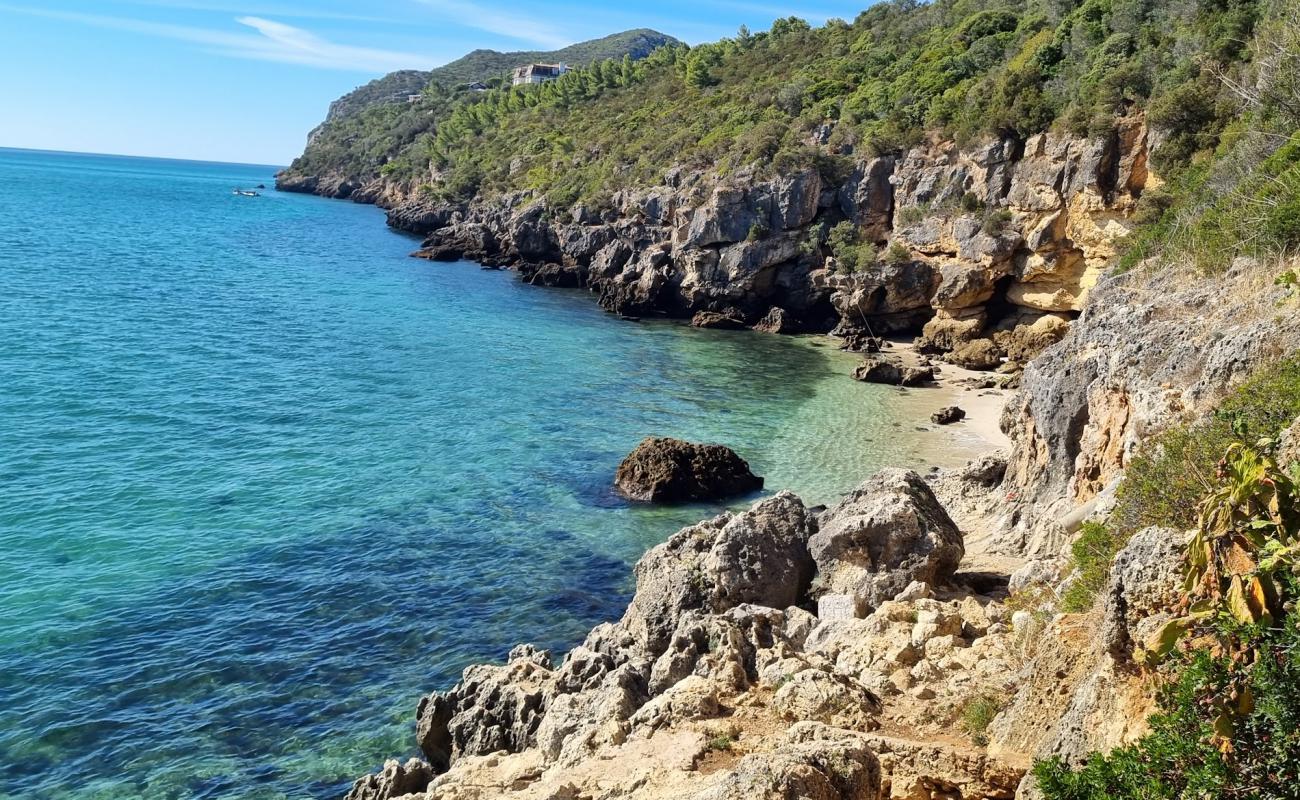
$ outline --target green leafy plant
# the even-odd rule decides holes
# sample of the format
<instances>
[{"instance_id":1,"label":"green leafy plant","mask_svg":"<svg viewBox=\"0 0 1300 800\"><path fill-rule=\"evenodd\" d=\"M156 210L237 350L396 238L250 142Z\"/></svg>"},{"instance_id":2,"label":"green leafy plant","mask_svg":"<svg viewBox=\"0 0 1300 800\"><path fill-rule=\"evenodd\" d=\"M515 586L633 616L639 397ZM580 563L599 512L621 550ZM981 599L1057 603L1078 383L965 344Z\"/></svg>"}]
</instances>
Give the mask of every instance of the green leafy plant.
<instances>
[{"instance_id":1,"label":"green leafy plant","mask_svg":"<svg viewBox=\"0 0 1300 800\"><path fill-rule=\"evenodd\" d=\"M1262 439L1275 440L1300 414L1300 357L1291 356L1259 371L1225 398L1211 418L1201 423L1174 427L1145 445L1134 458L1118 491L1116 507L1110 518L1110 526L1124 539L1142 528L1156 525L1188 530L1197 525L1199 503L1212 486L1219 460L1233 443L1255 444Z\"/></svg>"},{"instance_id":2,"label":"green leafy plant","mask_svg":"<svg viewBox=\"0 0 1300 800\"><path fill-rule=\"evenodd\" d=\"M981 695L970 699L962 707L959 718L961 728L971 739L976 745L985 746L988 742L987 729L1004 706L1004 701L989 695Z\"/></svg>"},{"instance_id":3,"label":"green leafy plant","mask_svg":"<svg viewBox=\"0 0 1300 800\"><path fill-rule=\"evenodd\" d=\"M1153 798L1294 798L1300 775L1300 628L1300 618L1294 610L1300 566L1300 486L1267 455L1268 441L1255 448L1235 442L1224 456L1199 508L1199 526L1187 549L1186 613L1161 627L1138 654L1140 663L1173 667L1176 677L1158 692L1159 711L1150 721L1151 732L1133 745L1093 755L1077 769L1056 758L1036 763L1033 773L1046 800L1146 800Z\"/></svg>"},{"instance_id":4,"label":"green leafy plant","mask_svg":"<svg viewBox=\"0 0 1300 800\"><path fill-rule=\"evenodd\" d=\"M706 750L713 752L728 752L733 749L735 742L734 736L726 735L720 735L709 739L706 743Z\"/></svg>"},{"instance_id":5,"label":"green leafy plant","mask_svg":"<svg viewBox=\"0 0 1300 800\"><path fill-rule=\"evenodd\" d=\"M1201 503L1199 525L1187 551L1187 567L1184 589L1191 603L1189 613L1166 624L1152 636L1145 649L1148 663L1169 654L1181 637L1201 622L1221 616L1241 626L1271 625L1282 616L1288 582L1300 572L1300 485L1261 450L1233 443L1218 466L1218 484Z\"/></svg>"},{"instance_id":6,"label":"green leafy plant","mask_svg":"<svg viewBox=\"0 0 1300 800\"><path fill-rule=\"evenodd\" d=\"M1094 522L1085 522L1079 536L1072 545L1070 567L1076 576L1061 597L1060 608L1067 613L1080 613L1091 609L1099 592L1104 588L1108 580L1112 561L1123 544L1121 538L1110 531L1105 525Z\"/></svg>"}]
</instances>

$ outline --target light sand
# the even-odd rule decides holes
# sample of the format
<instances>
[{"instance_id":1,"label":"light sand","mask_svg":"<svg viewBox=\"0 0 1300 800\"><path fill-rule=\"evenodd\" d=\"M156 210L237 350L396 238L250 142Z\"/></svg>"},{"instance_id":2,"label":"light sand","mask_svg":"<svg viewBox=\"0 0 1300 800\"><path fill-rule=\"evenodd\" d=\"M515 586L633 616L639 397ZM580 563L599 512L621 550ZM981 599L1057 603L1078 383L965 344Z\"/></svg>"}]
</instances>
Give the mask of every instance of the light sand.
<instances>
[{"instance_id":1,"label":"light sand","mask_svg":"<svg viewBox=\"0 0 1300 800\"><path fill-rule=\"evenodd\" d=\"M907 406L907 417L916 420L916 433L919 440L923 460L927 465L948 468L959 467L987 453L1008 447L1010 442L1000 427L1002 412L1013 391L1001 389L973 389L967 383L987 379L991 373L968 370L936 360L932 362L938 369L936 385L899 390ZM890 340L884 354L900 359L907 366L917 366L925 357L918 353L909 339ZM929 422L929 415L942 408L956 405L968 414L961 422L945 426Z\"/></svg>"}]
</instances>

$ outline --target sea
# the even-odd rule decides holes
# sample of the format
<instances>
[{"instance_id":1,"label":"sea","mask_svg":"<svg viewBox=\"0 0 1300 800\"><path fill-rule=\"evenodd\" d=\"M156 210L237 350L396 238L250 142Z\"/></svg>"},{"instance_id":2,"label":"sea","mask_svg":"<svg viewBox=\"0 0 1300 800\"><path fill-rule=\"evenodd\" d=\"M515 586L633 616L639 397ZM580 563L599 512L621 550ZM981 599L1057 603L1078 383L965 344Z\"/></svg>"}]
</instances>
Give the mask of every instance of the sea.
<instances>
[{"instance_id":1,"label":"sea","mask_svg":"<svg viewBox=\"0 0 1300 800\"><path fill-rule=\"evenodd\" d=\"M389 229L377 208L266 189L250 198L232 190L272 184L276 167L0 150L0 485L0 798L340 798L352 780L392 757L414 755L414 708L421 694L451 686L467 664L500 659L520 641L565 652L594 624L619 617L632 589L631 568L638 556L682 526L722 511L717 506L653 507L626 503L610 490L616 465L644 436L666 435L731 445L767 480L768 490L792 489L812 503L829 503L882 465L928 466L961 460L920 423L916 395L851 381L855 360L826 338L699 330L668 321L629 322L604 314L586 291L531 288L512 273L411 259L419 241Z\"/></svg>"}]
</instances>

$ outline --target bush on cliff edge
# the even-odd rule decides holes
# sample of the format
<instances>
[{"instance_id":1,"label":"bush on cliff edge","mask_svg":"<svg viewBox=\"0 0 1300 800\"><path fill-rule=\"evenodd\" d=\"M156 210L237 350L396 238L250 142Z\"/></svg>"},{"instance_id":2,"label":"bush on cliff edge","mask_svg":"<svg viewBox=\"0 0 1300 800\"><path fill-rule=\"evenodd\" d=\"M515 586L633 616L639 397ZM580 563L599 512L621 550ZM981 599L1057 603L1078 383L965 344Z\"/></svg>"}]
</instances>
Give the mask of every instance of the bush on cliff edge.
<instances>
[{"instance_id":1,"label":"bush on cliff edge","mask_svg":"<svg viewBox=\"0 0 1300 800\"><path fill-rule=\"evenodd\" d=\"M1300 356L1291 356L1259 372L1231 393L1208 420L1194 425L1175 427L1148 443L1130 465L1118 493L1118 504L1109 521L1123 541L1137 531L1150 526L1164 526L1185 530L1196 526L1198 502L1213 479L1216 466L1223 454L1233 442L1253 444L1262 439L1276 439L1300 414Z\"/></svg>"},{"instance_id":2,"label":"bush on cliff edge","mask_svg":"<svg viewBox=\"0 0 1300 800\"><path fill-rule=\"evenodd\" d=\"M1038 763L1033 771L1047 800L1123 800L1127 798L1294 798L1300 795L1300 660L1300 620L1295 603L1300 591L1300 466L1286 470L1265 453L1238 443L1230 446L1200 504L1197 534L1187 546L1184 615L1167 622L1134 657L1148 666L1175 653L1174 678L1159 693L1159 713L1151 719L1151 732L1134 744L1092 756L1076 770L1058 758Z\"/></svg>"}]
</instances>

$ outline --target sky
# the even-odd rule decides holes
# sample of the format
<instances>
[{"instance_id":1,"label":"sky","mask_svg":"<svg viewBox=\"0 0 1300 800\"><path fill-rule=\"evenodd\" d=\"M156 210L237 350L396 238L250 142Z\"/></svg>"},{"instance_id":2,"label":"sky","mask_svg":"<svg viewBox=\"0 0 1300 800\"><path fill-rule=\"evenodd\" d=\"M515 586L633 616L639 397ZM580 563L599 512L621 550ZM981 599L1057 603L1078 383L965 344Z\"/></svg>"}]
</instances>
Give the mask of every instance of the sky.
<instances>
[{"instance_id":1,"label":"sky","mask_svg":"<svg viewBox=\"0 0 1300 800\"><path fill-rule=\"evenodd\" d=\"M488 0L0 0L0 146L283 165L301 152L307 132L322 120L331 100L396 68L428 69L451 61L474 49L547 50L633 28L653 28L693 44L733 35L741 24L764 31L776 17L798 15L817 25L834 16L852 20L869 0L816 0L796 3L777 0L625 0L614 2Z\"/></svg>"}]
</instances>

